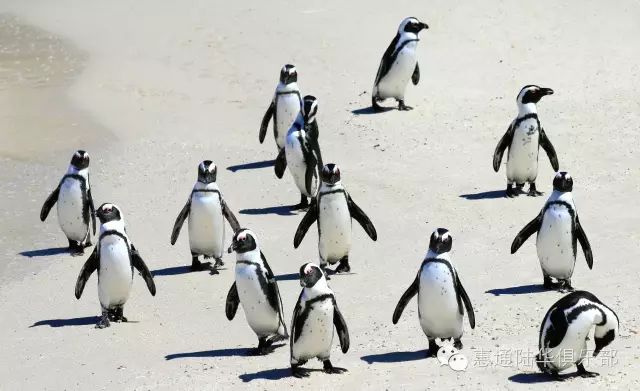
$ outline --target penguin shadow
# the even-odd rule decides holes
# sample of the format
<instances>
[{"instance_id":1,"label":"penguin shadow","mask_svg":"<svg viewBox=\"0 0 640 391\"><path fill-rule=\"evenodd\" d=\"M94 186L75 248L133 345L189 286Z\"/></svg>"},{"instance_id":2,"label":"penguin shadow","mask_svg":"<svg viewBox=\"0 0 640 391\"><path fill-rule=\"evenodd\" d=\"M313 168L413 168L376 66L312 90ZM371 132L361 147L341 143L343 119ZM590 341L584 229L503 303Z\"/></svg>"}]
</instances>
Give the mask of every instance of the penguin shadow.
<instances>
[{"instance_id":1,"label":"penguin shadow","mask_svg":"<svg viewBox=\"0 0 640 391\"><path fill-rule=\"evenodd\" d=\"M266 161L261 161L249 163L240 164L227 167L227 170L234 172L242 170L247 170L265 168L274 166L275 162L275 160L264 160Z\"/></svg>"},{"instance_id":2,"label":"penguin shadow","mask_svg":"<svg viewBox=\"0 0 640 391\"><path fill-rule=\"evenodd\" d=\"M91 317L86 317L63 319L53 319L43 320L36 322L29 327L47 326L55 328L61 327L74 326L83 326L94 325L101 319L97 316L89 316Z\"/></svg>"},{"instance_id":3,"label":"penguin shadow","mask_svg":"<svg viewBox=\"0 0 640 391\"><path fill-rule=\"evenodd\" d=\"M186 265L182 266L166 267L168 268L153 270L151 272L153 276L167 276L185 274L192 273L207 272L205 271L211 272L211 262L202 262L203 268L204 269L196 271L191 270L191 267ZM215 270L219 271L228 270L224 267L219 267Z\"/></svg>"},{"instance_id":4,"label":"penguin shadow","mask_svg":"<svg viewBox=\"0 0 640 391\"><path fill-rule=\"evenodd\" d=\"M508 378L511 382L525 384L545 383L554 382L561 382L572 378L577 376L569 374L554 376L539 372L535 373L521 373L513 375Z\"/></svg>"},{"instance_id":5,"label":"penguin shadow","mask_svg":"<svg viewBox=\"0 0 640 391\"><path fill-rule=\"evenodd\" d=\"M463 194L458 197L464 198L468 200L474 200L491 199L506 198L506 190L495 190L493 191L486 191L477 193Z\"/></svg>"},{"instance_id":6,"label":"penguin shadow","mask_svg":"<svg viewBox=\"0 0 640 391\"><path fill-rule=\"evenodd\" d=\"M209 350L205 351L189 352L181 353L169 354L165 356L165 360L170 361L170 360L188 358L207 358L230 357L244 357L249 356L254 349L252 348L227 348L225 349ZM272 349L276 349L280 347L285 346L284 344L278 344L276 345L272 345Z\"/></svg>"},{"instance_id":7,"label":"penguin shadow","mask_svg":"<svg viewBox=\"0 0 640 391\"><path fill-rule=\"evenodd\" d=\"M258 372L239 375L239 377L242 381L246 383L255 380L280 380L288 377L292 377L291 369L288 367L286 368L281 368L264 370ZM322 369L308 369L308 371L313 372L322 372Z\"/></svg>"},{"instance_id":8,"label":"penguin shadow","mask_svg":"<svg viewBox=\"0 0 640 391\"><path fill-rule=\"evenodd\" d=\"M69 253L69 247L53 247L51 248L41 249L24 251L19 253L22 256L31 258L34 257L39 257L50 256Z\"/></svg>"},{"instance_id":9,"label":"penguin shadow","mask_svg":"<svg viewBox=\"0 0 640 391\"><path fill-rule=\"evenodd\" d=\"M413 361L427 359L428 350L421 349L423 350L411 351L406 351L392 352L362 356L361 359L369 364L378 363L393 363Z\"/></svg>"},{"instance_id":10,"label":"penguin shadow","mask_svg":"<svg viewBox=\"0 0 640 391\"><path fill-rule=\"evenodd\" d=\"M262 208L243 209L239 211L240 214L249 215L259 215L274 214L282 216L292 216L297 215L296 210L292 209L292 206L281 205L283 206L268 207Z\"/></svg>"},{"instance_id":11,"label":"penguin shadow","mask_svg":"<svg viewBox=\"0 0 640 391\"><path fill-rule=\"evenodd\" d=\"M529 284L525 285L503 288L499 288L488 290L484 293L489 293L495 296L506 295L516 295L536 293L546 292L547 290L542 285L538 284Z\"/></svg>"},{"instance_id":12,"label":"penguin shadow","mask_svg":"<svg viewBox=\"0 0 640 391\"><path fill-rule=\"evenodd\" d=\"M289 281L298 280L300 277L299 273L291 273L289 274L284 274L275 276L275 280L278 281Z\"/></svg>"},{"instance_id":13,"label":"penguin shadow","mask_svg":"<svg viewBox=\"0 0 640 391\"><path fill-rule=\"evenodd\" d=\"M394 107L383 107L379 110L378 111L374 110L372 106L351 110L352 114L357 115L364 115L379 114L391 111L397 109Z\"/></svg>"}]
</instances>

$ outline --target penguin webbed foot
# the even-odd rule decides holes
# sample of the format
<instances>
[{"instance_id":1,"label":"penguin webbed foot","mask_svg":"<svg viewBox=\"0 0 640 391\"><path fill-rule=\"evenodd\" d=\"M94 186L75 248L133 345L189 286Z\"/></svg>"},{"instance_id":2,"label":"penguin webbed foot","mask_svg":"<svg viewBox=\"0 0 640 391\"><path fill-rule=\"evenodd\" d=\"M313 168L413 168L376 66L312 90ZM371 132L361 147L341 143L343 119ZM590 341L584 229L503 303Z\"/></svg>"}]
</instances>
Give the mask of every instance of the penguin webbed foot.
<instances>
[{"instance_id":1,"label":"penguin webbed foot","mask_svg":"<svg viewBox=\"0 0 640 391\"><path fill-rule=\"evenodd\" d=\"M428 350L426 356L429 357L436 357L438 352L439 348L436 342L435 343L435 339L429 339L429 345Z\"/></svg>"},{"instance_id":2,"label":"penguin webbed foot","mask_svg":"<svg viewBox=\"0 0 640 391\"><path fill-rule=\"evenodd\" d=\"M522 186L518 185L515 189L512 184L508 184L505 192L505 196L508 198L513 198L518 196L523 193L522 192Z\"/></svg>"},{"instance_id":3,"label":"penguin webbed foot","mask_svg":"<svg viewBox=\"0 0 640 391\"><path fill-rule=\"evenodd\" d=\"M348 369L338 367L334 367L331 362L328 359L323 361L323 371L328 374L340 374L348 371L346 370Z\"/></svg>"},{"instance_id":4,"label":"penguin webbed foot","mask_svg":"<svg viewBox=\"0 0 640 391\"><path fill-rule=\"evenodd\" d=\"M599 376L599 374L600 373L587 371L582 363L578 364L577 365L577 375L583 378L591 378Z\"/></svg>"},{"instance_id":5,"label":"penguin webbed foot","mask_svg":"<svg viewBox=\"0 0 640 391\"><path fill-rule=\"evenodd\" d=\"M398 100L398 110L401 111L408 111L413 110L413 107L409 106L405 104L404 100Z\"/></svg>"},{"instance_id":6,"label":"penguin webbed foot","mask_svg":"<svg viewBox=\"0 0 640 391\"><path fill-rule=\"evenodd\" d=\"M378 113L383 111L383 109L378 103L378 97L374 96L372 96L372 108L374 112Z\"/></svg>"},{"instance_id":7,"label":"penguin webbed foot","mask_svg":"<svg viewBox=\"0 0 640 391\"><path fill-rule=\"evenodd\" d=\"M301 199L299 204L292 206L291 205L291 210L303 210L309 207L309 202L306 196L305 195L301 195Z\"/></svg>"},{"instance_id":8,"label":"penguin webbed foot","mask_svg":"<svg viewBox=\"0 0 640 391\"><path fill-rule=\"evenodd\" d=\"M348 259L348 257L344 257L346 258L341 259L338 266L334 269L334 274L343 273L347 273L351 271Z\"/></svg>"},{"instance_id":9,"label":"penguin webbed foot","mask_svg":"<svg viewBox=\"0 0 640 391\"><path fill-rule=\"evenodd\" d=\"M458 350L462 350L463 349L463 345L460 338L454 340L453 346Z\"/></svg>"},{"instance_id":10,"label":"penguin webbed foot","mask_svg":"<svg viewBox=\"0 0 640 391\"><path fill-rule=\"evenodd\" d=\"M69 249L70 255L74 257L84 255L84 248L85 248L83 244L70 239L68 239L69 245Z\"/></svg>"},{"instance_id":11,"label":"penguin webbed foot","mask_svg":"<svg viewBox=\"0 0 640 391\"><path fill-rule=\"evenodd\" d=\"M191 270L192 271L194 272L206 270L211 268L211 263L209 262L200 262L197 257L198 256L194 256L192 259Z\"/></svg>"},{"instance_id":12,"label":"penguin webbed foot","mask_svg":"<svg viewBox=\"0 0 640 391\"><path fill-rule=\"evenodd\" d=\"M109 314L109 312L107 311L103 311L102 314L100 321L95 325L95 328L99 329L103 329L109 327L110 327Z\"/></svg>"},{"instance_id":13,"label":"penguin webbed foot","mask_svg":"<svg viewBox=\"0 0 640 391\"><path fill-rule=\"evenodd\" d=\"M302 378L309 377L310 375L310 370L303 368L300 365L302 364L292 364L291 367L292 375L297 378Z\"/></svg>"},{"instance_id":14,"label":"penguin webbed foot","mask_svg":"<svg viewBox=\"0 0 640 391\"><path fill-rule=\"evenodd\" d=\"M529 190L527 194L528 196L533 197L541 196L545 193L538 191L537 191L535 183L531 182L533 183L530 183Z\"/></svg>"},{"instance_id":15,"label":"penguin webbed foot","mask_svg":"<svg viewBox=\"0 0 640 391\"><path fill-rule=\"evenodd\" d=\"M568 280L562 280L558 281L557 288L559 292L564 293L569 292L573 292L575 289L572 287L570 279L566 279Z\"/></svg>"}]
</instances>

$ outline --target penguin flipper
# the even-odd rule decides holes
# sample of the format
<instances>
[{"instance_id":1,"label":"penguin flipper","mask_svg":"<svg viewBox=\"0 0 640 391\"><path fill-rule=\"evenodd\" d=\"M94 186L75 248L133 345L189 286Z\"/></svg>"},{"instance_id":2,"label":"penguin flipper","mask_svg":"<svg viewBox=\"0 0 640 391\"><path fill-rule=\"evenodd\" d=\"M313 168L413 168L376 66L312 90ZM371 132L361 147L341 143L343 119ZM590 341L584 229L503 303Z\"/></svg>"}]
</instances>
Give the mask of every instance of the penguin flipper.
<instances>
[{"instance_id":1,"label":"penguin flipper","mask_svg":"<svg viewBox=\"0 0 640 391\"><path fill-rule=\"evenodd\" d=\"M301 314L301 301L304 290L302 290L295 306L292 318L290 341L290 347L297 341L300 336L302 331L302 327L307 316L304 314L304 310Z\"/></svg>"},{"instance_id":2,"label":"penguin flipper","mask_svg":"<svg viewBox=\"0 0 640 391\"><path fill-rule=\"evenodd\" d=\"M568 323L564 311L556 307L551 312L549 316L551 323L551 327L548 329L546 337L547 347L551 349L559 345L562 341L565 335L568 328Z\"/></svg>"},{"instance_id":3,"label":"penguin flipper","mask_svg":"<svg viewBox=\"0 0 640 391\"><path fill-rule=\"evenodd\" d=\"M53 206L57 201L59 195L60 185L58 185L48 197L45 201L42 207L40 214L40 220L44 222L46 219L50 211Z\"/></svg>"},{"instance_id":4,"label":"penguin flipper","mask_svg":"<svg viewBox=\"0 0 640 391\"><path fill-rule=\"evenodd\" d=\"M316 164L318 168L318 172L321 172L323 167L323 163L319 141L319 129L316 121L309 125L309 129L307 131L308 139L308 143L310 147L312 152L315 156Z\"/></svg>"},{"instance_id":5,"label":"penguin flipper","mask_svg":"<svg viewBox=\"0 0 640 391\"><path fill-rule=\"evenodd\" d=\"M513 121L506 132L500 140L494 152L493 159L493 167L495 172L498 172L500 167L504 152L511 143L513 138L514 131L513 126Z\"/></svg>"},{"instance_id":6,"label":"penguin flipper","mask_svg":"<svg viewBox=\"0 0 640 391\"><path fill-rule=\"evenodd\" d=\"M181 228L184 222L188 216L190 212L191 202L191 195L188 200L176 219L172 232L171 239L171 245L175 244L179 235Z\"/></svg>"},{"instance_id":7,"label":"penguin flipper","mask_svg":"<svg viewBox=\"0 0 640 391\"><path fill-rule=\"evenodd\" d=\"M576 215L576 232L577 238L583 250L584 256L590 270L593 266L593 257L591 247L583 228L580 223L578 218Z\"/></svg>"},{"instance_id":8,"label":"penguin flipper","mask_svg":"<svg viewBox=\"0 0 640 391\"><path fill-rule=\"evenodd\" d=\"M342 352L345 353L349 350L350 342L349 334L347 325L340 311L334 297L334 307L333 322L335 327L338 334Z\"/></svg>"},{"instance_id":9,"label":"penguin flipper","mask_svg":"<svg viewBox=\"0 0 640 391\"><path fill-rule=\"evenodd\" d=\"M153 276L137 250L133 244L131 244L130 254L133 267L140 273L146 284L151 295L154 296L156 295L156 288Z\"/></svg>"},{"instance_id":10,"label":"penguin flipper","mask_svg":"<svg viewBox=\"0 0 640 391\"><path fill-rule=\"evenodd\" d=\"M395 52L395 48L400 38L400 34L396 34L396 35L387 48L384 53L379 66L374 84L377 85L383 77L387 74L391 67L395 59L394 52Z\"/></svg>"},{"instance_id":11,"label":"penguin flipper","mask_svg":"<svg viewBox=\"0 0 640 391\"><path fill-rule=\"evenodd\" d=\"M514 254L529 237L534 233L538 231L541 225L542 221L542 211L531 221L517 234L512 243L511 248L511 254Z\"/></svg>"},{"instance_id":12,"label":"penguin flipper","mask_svg":"<svg viewBox=\"0 0 640 391\"><path fill-rule=\"evenodd\" d=\"M96 220L95 207L90 187L87 191L87 194L90 211L91 218L92 222L93 233L95 236L96 232Z\"/></svg>"},{"instance_id":13,"label":"penguin flipper","mask_svg":"<svg viewBox=\"0 0 640 391\"><path fill-rule=\"evenodd\" d=\"M419 272L416 277L412 283L408 288L403 294L398 303L393 314L392 320L393 324L397 324L401 316L404 309L410 300L418 293L419 285Z\"/></svg>"},{"instance_id":14,"label":"penguin flipper","mask_svg":"<svg viewBox=\"0 0 640 391\"><path fill-rule=\"evenodd\" d=\"M416 66L413 73L411 78L414 85L416 85L419 83L420 77L420 72L418 62L416 62Z\"/></svg>"},{"instance_id":15,"label":"penguin flipper","mask_svg":"<svg viewBox=\"0 0 640 391\"><path fill-rule=\"evenodd\" d=\"M539 142L540 146L544 149L548 156L553 169L557 172L559 169L559 164L556 152L553 146L547 136L542 127L540 127L539 138Z\"/></svg>"},{"instance_id":16,"label":"penguin flipper","mask_svg":"<svg viewBox=\"0 0 640 391\"><path fill-rule=\"evenodd\" d=\"M239 295L238 295L236 283L234 282L228 292L226 300L225 311L227 319L231 321L234 318L240 303Z\"/></svg>"},{"instance_id":17,"label":"penguin flipper","mask_svg":"<svg viewBox=\"0 0 640 391\"><path fill-rule=\"evenodd\" d=\"M362 209L357 206L357 205L352 199L350 195L347 195L347 199L348 207L350 214L362 227L368 235L373 241L377 241L377 234L376 230L374 226L369 218Z\"/></svg>"},{"instance_id":18,"label":"penguin flipper","mask_svg":"<svg viewBox=\"0 0 640 391\"><path fill-rule=\"evenodd\" d=\"M225 201L221 197L222 212L224 216L225 217L232 228L234 232L234 233L241 229L240 223L239 222L228 206Z\"/></svg>"},{"instance_id":19,"label":"penguin flipper","mask_svg":"<svg viewBox=\"0 0 640 391\"><path fill-rule=\"evenodd\" d=\"M318 169L317 165L318 161L317 157L313 150L313 145L308 145L314 141L309 139L305 140L306 147L304 144L302 147L302 151L305 162L306 167L305 172L305 189L308 195L312 196L312 184L314 176L317 176Z\"/></svg>"},{"instance_id":20,"label":"penguin flipper","mask_svg":"<svg viewBox=\"0 0 640 391\"><path fill-rule=\"evenodd\" d=\"M269 122L271 119L274 113L275 109L275 100L272 100L272 101L266 112L263 117L260 128L259 135L259 140L261 144L263 143L265 138Z\"/></svg>"},{"instance_id":21,"label":"penguin flipper","mask_svg":"<svg viewBox=\"0 0 640 391\"><path fill-rule=\"evenodd\" d=\"M275 276L272 270L269 265L265 256L261 250L260 252L261 258L267 272L267 281L268 289L267 293L268 297L267 298L273 309L278 312L279 320L283 327L285 335L283 336L288 337L287 327L284 320L283 315L283 306L281 297Z\"/></svg>"},{"instance_id":22,"label":"penguin flipper","mask_svg":"<svg viewBox=\"0 0 640 391\"><path fill-rule=\"evenodd\" d=\"M298 248L300 244L307 232L311 225L317 220L318 216L318 202L312 204L299 224L294 237L294 248Z\"/></svg>"},{"instance_id":23,"label":"penguin flipper","mask_svg":"<svg viewBox=\"0 0 640 391\"><path fill-rule=\"evenodd\" d=\"M277 178L281 179L287 166L285 150L285 148L282 148L279 152L276 158L274 167L275 173Z\"/></svg>"},{"instance_id":24,"label":"penguin flipper","mask_svg":"<svg viewBox=\"0 0 640 391\"><path fill-rule=\"evenodd\" d=\"M466 310L470 325L471 329L475 329L475 316L473 308L469 297L460 280L456 272L457 289L458 293L464 304Z\"/></svg>"},{"instance_id":25,"label":"penguin flipper","mask_svg":"<svg viewBox=\"0 0 640 391\"><path fill-rule=\"evenodd\" d=\"M98 245L96 245L93 251L83 266L78 276L75 288L75 297L79 300L83 292L85 286L92 273L98 269L99 265L98 249Z\"/></svg>"}]
</instances>

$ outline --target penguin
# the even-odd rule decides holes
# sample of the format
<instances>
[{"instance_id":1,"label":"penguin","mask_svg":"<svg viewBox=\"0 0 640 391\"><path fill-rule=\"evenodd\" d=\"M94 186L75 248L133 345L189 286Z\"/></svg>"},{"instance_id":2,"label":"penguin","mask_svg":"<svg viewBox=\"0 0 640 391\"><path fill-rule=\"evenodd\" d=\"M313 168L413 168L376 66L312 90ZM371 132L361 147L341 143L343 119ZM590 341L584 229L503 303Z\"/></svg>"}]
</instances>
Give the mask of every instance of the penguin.
<instances>
[{"instance_id":1,"label":"penguin","mask_svg":"<svg viewBox=\"0 0 640 391\"><path fill-rule=\"evenodd\" d=\"M324 166L321 172L321 183L316 202L310 207L298 226L294 239L294 247L298 248L310 226L317 220L318 221L319 253L321 262L320 267L325 271L327 264L339 263L334 273L350 272L349 253L351 246L351 230L352 218L358 221L368 235L373 241L377 241L377 232L369 217L358 207L341 183L340 168L335 164L331 163Z\"/></svg>"},{"instance_id":2,"label":"penguin","mask_svg":"<svg viewBox=\"0 0 640 391\"><path fill-rule=\"evenodd\" d=\"M269 353L272 349L272 344L277 341L289 339L289 335L284 321L282 302L275 276L258 244L256 235L252 231L243 228L236 232L228 252L236 251L235 281L228 292L225 309L226 317L232 321L241 302L249 325L258 337L259 343L257 348L249 353L253 355L263 355Z\"/></svg>"},{"instance_id":3,"label":"penguin","mask_svg":"<svg viewBox=\"0 0 640 391\"><path fill-rule=\"evenodd\" d=\"M393 324L397 324L404 309L413 296L418 295L418 314L421 326L429 342L428 356L436 356L438 349L436 338L453 340L453 346L459 350L463 347L461 340L463 333L463 304L466 310L471 329L475 329L475 315L470 299L461 282L456 269L450 259L450 253L452 245L452 237L447 229L438 228L431 235L429 249L414 281L404 293L397 304L392 318Z\"/></svg>"},{"instance_id":4,"label":"penguin","mask_svg":"<svg viewBox=\"0 0 640 391\"><path fill-rule=\"evenodd\" d=\"M593 257L591 247L579 219L572 195L573 179L567 172L558 172L555 176L553 182L553 191L539 214L518 233L511 246L511 251L513 255L531 235L537 232L536 248L543 274L543 286L547 289L557 289L561 291L572 291L571 280L575 265L578 241L581 246L589 269L593 268ZM557 284L552 283L552 277L558 280Z\"/></svg>"},{"instance_id":5,"label":"penguin","mask_svg":"<svg viewBox=\"0 0 640 391\"><path fill-rule=\"evenodd\" d=\"M382 111L382 107L377 103L388 98L395 98L398 102L398 110L403 111L407 111L413 108L404 104L404 96L406 87L410 79L414 85L417 85L420 79L420 72L416 53L417 45L419 40L418 33L423 30L429 28L427 24L421 22L417 19L413 17L408 17L401 22L396 35L384 53L379 66L374 84L372 95L372 109L377 112Z\"/></svg>"},{"instance_id":6,"label":"penguin","mask_svg":"<svg viewBox=\"0 0 640 391\"><path fill-rule=\"evenodd\" d=\"M318 139L319 133L316 121L316 116L318 108L317 99L307 94L303 99L301 110L292 126L288 131L284 148L280 150L275 162L275 173L278 178L282 177L287 166L301 194L301 202L292 209L303 209L309 206L308 197L314 201L319 186L319 173L323 166Z\"/></svg>"},{"instance_id":7,"label":"penguin","mask_svg":"<svg viewBox=\"0 0 640 391\"><path fill-rule=\"evenodd\" d=\"M593 352L595 358L602 349L610 344L619 333L619 318L613 310L604 304L592 293L585 291L574 291L561 298L547 311L541 324L539 338L539 353L536 358L537 365L542 372L559 378L559 373L576 364L577 370L577 375L583 377L596 377L599 373L587 371L584 367L584 361L587 356L587 341L591 330L595 326L594 336L595 348Z\"/></svg>"},{"instance_id":8,"label":"penguin","mask_svg":"<svg viewBox=\"0 0 640 391\"><path fill-rule=\"evenodd\" d=\"M87 281L95 270L98 274L98 290L102 313L101 320L97 323L96 328L105 328L110 326L110 321L127 322L123 314L123 308L130 295L134 275L133 268L137 269L144 280L152 296L156 295L156 287L151 273L127 234L125 224L120 210L115 204L105 203L98 208L97 215L101 224L98 244L94 248L92 253L80 271L75 288L75 297L80 299Z\"/></svg>"},{"instance_id":9,"label":"penguin","mask_svg":"<svg viewBox=\"0 0 640 391\"><path fill-rule=\"evenodd\" d=\"M300 283L303 289L299 297L294 310L291 328L290 345L291 368L293 376L299 378L308 377L310 371L302 367L309 359L316 358L323 362L324 373L335 374L346 372L346 369L333 366L330 360L330 353L334 334L333 327L337 330L342 352L346 353L349 349L350 341L347 325L337 305L333 291L329 288L323 272L320 267L312 263L306 263L300 269Z\"/></svg>"},{"instance_id":10,"label":"penguin","mask_svg":"<svg viewBox=\"0 0 640 391\"><path fill-rule=\"evenodd\" d=\"M225 217L234 232L240 229L240 224L224 200L216 182L217 174L217 166L210 160L205 160L198 165L198 178L188 200L176 219L171 236L171 244L175 245L184 221L188 216L189 239L192 260L191 271L198 271L203 270L205 265L199 261L199 256L203 255L205 259L214 258L216 263L211 270L211 274L219 274L217 268L223 264L222 257L224 250L224 234L225 228L224 221Z\"/></svg>"},{"instance_id":11,"label":"penguin","mask_svg":"<svg viewBox=\"0 0 640 391\"><path fill-rule=\"evenodd\" d=\"M284 148L287 132L299 113L302 101L299 89L297 83L297 71L295 66L287 63L281 70L279 83L276 88L274 96L262 120L259 133L259 140L261 144L264 142L269 122L273 117L273 129L276 145L279 151Z\"/></svg>"},{"instance_id":12,"label":"penguin","mask_svg":"<svg viewBox=\"0 0 640 391\"><path fill-rule=\"evenodd\" d=\"M549 88L544 88L534 85L527 85L521 89L517 97L517 103L519 112L498 144L493 154L493 167L496 173L499 170L504 152L508 146L507 163L507 182L506 196L510 198L516 197L521 193L525 182L530 184L528 196L541 196L542 192L537 191L535 183L538 172L538 161L539 147L542 147L548 156L553 169L557 172L559 168L558 158L555 150L539 121L536 105L543 96L550 95L555 92ZM512 188L515 182L516 189Z\"/></svg>"},{"instance_id":13,"label":"penguin","mask_svg":"<svg viewBox=\"0 0 640 391\"><path fill-rule=\"evenodd\" d=\"M45 201L40 212L40 218L44 223L53 205L57 203L58 223L68 240L71 256L78 256L84 254L84 248L92 246L89 225L89 218L91 221L94 235L96 231L95 209L91 191L88 168L90 160L89 155L86 151L78 150L73 155L66 173L62 178L58 185Z\"/></svg>"}]
</instances>

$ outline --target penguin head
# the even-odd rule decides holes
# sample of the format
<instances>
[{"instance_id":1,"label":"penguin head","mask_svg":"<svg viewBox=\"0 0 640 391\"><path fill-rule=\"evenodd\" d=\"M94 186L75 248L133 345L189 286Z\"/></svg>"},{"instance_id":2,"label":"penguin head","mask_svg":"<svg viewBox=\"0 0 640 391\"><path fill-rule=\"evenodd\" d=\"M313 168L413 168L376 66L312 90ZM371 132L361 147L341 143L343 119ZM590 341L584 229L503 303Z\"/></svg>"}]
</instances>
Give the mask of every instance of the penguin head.
<instances>
[{"instance_id":1,"label":"penguin head","mask_svg":"<svg viewBox=\"0 0 640 391\"><path fill-rule=\"evenodd\" d=\"M452 237L447 229L441 228L437 228L432 234L430 238L429 249L430 250L437 254L445 253L450 251L452 247Z\"/></svg>"},{"instance_id":2,"label":"penguin head","mask_svg":"<svg viewBox=\"0 0 640 391\"><path fill-rule=\"evenodd\" d=\"M301 110L305 123L310 123L315 121L315 117L317 113L318 107L317 99L314 96L308 95L303 98Z\"/></svg>"},{"instance_id":3,"label":"penguin head","mask_svg":"<svg viewBox=\"0 0 640 391\"><path fill-rule=\"evenodd\" d=\"M573 187L573 182L572 178L568 172L557 172L553 180L553 190L561 192L571 192Z\"/></svg>"},{"instance_id":4,"label":"penguin head","mask_svg":"<svg viewBox=\"0 0 640 391\"><path fill-rule=\"evenodd\" d=\"M541 98L546 95L551 95L555 92L550 88L546 88L540 87L536 85L527 85L522 88L517 97L517 101L518 105L525 105L530 103L537 104Z\"/></svg>"},{"instance_id":5,"label":"penguin head","mask_svg":"<svg viewBox=\"0 0 640 391\"><path fill-rule=\"evenodd\" d=\"M421 30L429 28L427 24L420 22L417 18L413 17L406 17L401 23L398 29L398 34L409 33L413 33L417 35Z\"/></svg>"},{"instance_id":6,"label":"penguin head","mask_svg":"<svg viewBox=\"0 0 640 391\"><path fill-rule=\"evenodd\" d=\"M297 82L297 71L295 66L290 64L286 64L281 70L280 77L280 81L281 83L287 85L285 84L293 83Z\"/></svg>"},{"instance_id":7,"label":"penguin head","mask_svg":"<svg viewBox=\"0 0 640 391\"><path fill-rule=\"evenodd\" d=\"M198 181L206 184L211 183L216 181L217 175L217 166L210 160L202 161L198 167Z\"/></svg>"},{"instance_id":8,"label":"penguin head","mask_svg":"<svg viewBox=\"0 0 640 391\"><path fill-rule=\"evenodd\" d=\"M325 165L324 164L321 174L321 180L325 183L330 184L328 185L333 185L340 181L341 177L340 176L340 169L336 164L330 163Z\"/></svg>"},{"instance_id":9,"label":"penguin head","mask_svg":"<svg viewBox=\"0 0 640 391\"><path fill-rule=\"evenodd\" d=\"M90 160L89 155L86 151L82 150L77 150L72 157L70 164L79 170L87 168L89 165Z\"/></svg>"},{"instance_id":10,"label":"penguin head","mask_svg":"<svg viewBox=\"0 0 640 391\"><path fill-rule=\"evenodd\" d=\"M116 221L121 220L121 213L117 206L113 204L109 203L104 203L97 209L96 215L102 224L111 221Z\"/></svg>"},{"instance_id":11,"label":"penguin head","mask_svg":"<svg viewBox=\"0 0 640 391\"><path fill-rule=\"evenodd\" d=\"M594 336L595 348L593 354L594 357L598 355L600 351L611 343L619 332L619 319L616 313L607 307L602 305L605 317L601 323L596 325L594 332Z\"/></svg>"},{"instance_id":12,"label":"penguin head","mask_svg":"<svg viewBox=\"0 0 640 391\"><path fill-rule=\"evenodd\" d=\"M316 285L317 282L324 278L324 274L320 267L313 263L307 263L302 265L300 269L300 286L307 288L311 288Z\"/></svg>"},{"instance_id":13,"label":"penguin head","mask_svg":"<svg viewBox=\"0 0 640 391\"><path fill-rule=\"evenodd\" d=\"M234 251L238 253L244 253L255 250L257 247L257 243L255 234L248 229L242 228L236 232L232 240L232 243L228 250L228 254Z\"/></svg>"}]
</instances>

